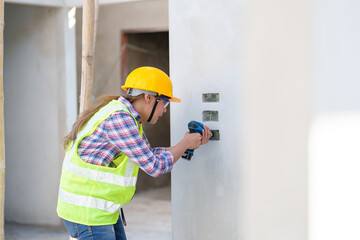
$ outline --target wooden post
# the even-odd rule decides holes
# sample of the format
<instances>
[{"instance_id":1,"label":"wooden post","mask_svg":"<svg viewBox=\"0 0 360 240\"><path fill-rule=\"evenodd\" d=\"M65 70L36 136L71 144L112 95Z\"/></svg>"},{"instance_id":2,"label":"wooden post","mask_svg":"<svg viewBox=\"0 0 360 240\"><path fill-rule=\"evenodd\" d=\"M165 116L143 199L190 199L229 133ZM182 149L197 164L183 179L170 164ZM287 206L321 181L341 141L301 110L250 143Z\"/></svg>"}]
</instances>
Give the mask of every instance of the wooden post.
<instances>
[{"instance_id":1,"label":"wooden post","mask_svg":"<svg viewBox=\"0 0 360 240\"><path fill-rule=\"evenodd\" d=\"M83 0L83 15L82 38L82 66L81 81L80 104L80 113L82 112L90 106L92 94L94 66L95 41L95 5L96 0Z\"/></svg>"},{"instance_id":2,"label":"wooden post","mask_svg":"<svg viewBox=\"0 0 360 240\"><path fill-rule=\"evenodd\" d=\"M3 42L4 20L4 0L0 0L0 240L5 240L4 231L4 209L5 187L5 147L4 126L4 103L3 80L3 52L4 46Z\"/></svg>"},{"instance_id":3,"label":"wooden post","mask_svg":"<svg viewBox=\"0 0 360 240\"><path fill-rule=\"evenodd\" d=\"M94 65L95 44L98 13L98 0L83 0L83 14L82 37L82 64L81 81L80 104L80 113L87 109L91 105L92 89L93 85ZM70 237L69 240L75 239Z\"/></svg>"}]
</instances>

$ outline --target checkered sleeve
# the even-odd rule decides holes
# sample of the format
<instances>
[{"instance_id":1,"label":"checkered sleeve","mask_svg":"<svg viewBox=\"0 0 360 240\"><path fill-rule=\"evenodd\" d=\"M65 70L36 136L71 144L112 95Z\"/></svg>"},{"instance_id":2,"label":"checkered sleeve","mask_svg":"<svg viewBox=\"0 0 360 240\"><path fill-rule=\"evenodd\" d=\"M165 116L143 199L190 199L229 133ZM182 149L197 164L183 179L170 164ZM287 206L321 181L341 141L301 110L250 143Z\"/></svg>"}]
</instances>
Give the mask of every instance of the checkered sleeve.
<instances>
[{"instance_id":1,"label":"checkered sleeve","mask_svg":"<svg viewBox=\"0 0 360 240\"><path fill-rule=\"evenodd\" d=\"M148 174L154 177L157 177L172 170L173 166L173 156L171 152L157 150L153 152L145 136L145 141L140 134L134 119L129 113L123 111L119 111L110 116L107 121L107 140L112 144L120 151L126 155L137 165Z\"/></svg>"},{"instance_id":2,"label":"checkered sleeve","mask_svg":"<svg viewBox=\"0 0 360 240\"><path fill-rule=\"evenodd\" d=\"M143 132L143 139L147 144L149 148L151 148L152 152L155 154L159 154L167 150L166 149L165 147L160 147L152 148L151 147L149 142L146 136L145 132Z\"/></svg>"}]
</instances>

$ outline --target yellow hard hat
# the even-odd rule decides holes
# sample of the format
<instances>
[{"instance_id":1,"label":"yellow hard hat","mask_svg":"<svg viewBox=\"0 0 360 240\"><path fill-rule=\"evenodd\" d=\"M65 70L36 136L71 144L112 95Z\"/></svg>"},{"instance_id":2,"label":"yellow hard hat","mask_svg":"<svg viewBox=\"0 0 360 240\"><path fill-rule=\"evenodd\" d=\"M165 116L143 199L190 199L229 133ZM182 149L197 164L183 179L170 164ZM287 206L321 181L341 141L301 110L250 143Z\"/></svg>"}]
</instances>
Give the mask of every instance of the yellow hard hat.
<instances>
[{"instance_id":1,"label":"yellow hard hat","mask_svg":"<svg viewBox=\"0 0 360 240\"><path fill-rule=\"evenodd\" d=\"M140 67L132 71L128 76L122 88L126 91L130 89L136 89L148 91L157 93L158 95L162 95L168 97L170 101L175 102L180 102L180 99L173 96L173 92L172 85L171 81L168 75L159 69L152 67L147 66L143 67Z\"/></svg>"}]
</instances>

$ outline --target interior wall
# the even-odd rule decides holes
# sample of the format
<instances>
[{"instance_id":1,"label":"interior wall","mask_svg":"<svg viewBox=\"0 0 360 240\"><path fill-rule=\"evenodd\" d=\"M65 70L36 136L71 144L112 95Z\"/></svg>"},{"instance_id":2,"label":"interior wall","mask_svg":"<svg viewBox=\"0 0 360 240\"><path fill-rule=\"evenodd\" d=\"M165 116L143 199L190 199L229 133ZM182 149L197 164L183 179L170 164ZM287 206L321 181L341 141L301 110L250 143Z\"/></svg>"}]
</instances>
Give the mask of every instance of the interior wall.
<instances>
[{"instance_id":1,"label":"interior wall","mask_svg":"<svg viewBox=\"0 0 360 240\"><path fill-rule=\"evenodd\" d=\"M311 7L309 2L300 0L288 2L280 0L222 1L218 0L182 1L169 0L170 73L174 82L175 94L185 101L172 106L171 119L172 144L179 141L183 135L189 120L201 120L203 110L219 110L219 122L205 122L211 129L220 129L220 141L210 143L194 151L195 155L191 161L179 160L172 174L172 191L173 239L239 239L254 240L307 239L307 180L308 138L311 115L312 79L312 38L310 21ZM202 103L201 93L216 92L220 93L220 103Z\"/></svg>"},{"instance_id":2,"label":"interior wall","mask_svg":"<svg viewBox=\"0 0 360 240\"><path fill-rule=\"evenodd\" d=\"M66 131L66 122L67 114L65 100L65 63L64 34L66 14L65 10L58 8L39 7L5 4L5 20L6 24L4 36L4 82L5 104L5 136L6 160L5 221L43 225L60 225L60 220L57 216L56 210L58 187L63 155L61 140Z\"/></svg>"}]
</instances>

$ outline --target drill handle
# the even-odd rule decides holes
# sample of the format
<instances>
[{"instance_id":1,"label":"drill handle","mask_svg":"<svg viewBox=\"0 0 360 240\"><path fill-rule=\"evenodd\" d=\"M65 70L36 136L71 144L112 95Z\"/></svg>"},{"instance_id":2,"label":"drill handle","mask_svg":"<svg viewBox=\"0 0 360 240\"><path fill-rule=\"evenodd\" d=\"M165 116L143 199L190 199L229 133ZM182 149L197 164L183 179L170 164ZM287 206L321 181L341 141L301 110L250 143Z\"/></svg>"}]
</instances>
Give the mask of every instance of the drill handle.
<instances>
[{"instance_id":1,"label":"drill handle","mask_svg":"<svg viewBox=\"0 0 360 240\"><path fill-rule=\"evenodd\" d=\"M202 131L204 128L203 124L200 122L194 121L192 121L188 123L188 128L190 133L200 133L202 136ZM194 153L194 149L187 149L181 157L187 160L191 160L192 157Z\"/></svg>"},{"instance_id":2,"label":"drill handle","mask_svg":"<svg viewBox=\"0 0 360 240\"><path fill-rule=\"evenodd\" d=\"M183 153L182 158L183 158L190 161L193 155L194 151L193 149L188 149Z\"/></svg>"}]
</instances>

